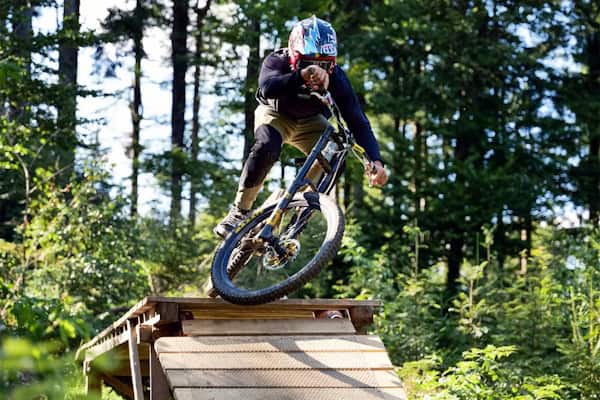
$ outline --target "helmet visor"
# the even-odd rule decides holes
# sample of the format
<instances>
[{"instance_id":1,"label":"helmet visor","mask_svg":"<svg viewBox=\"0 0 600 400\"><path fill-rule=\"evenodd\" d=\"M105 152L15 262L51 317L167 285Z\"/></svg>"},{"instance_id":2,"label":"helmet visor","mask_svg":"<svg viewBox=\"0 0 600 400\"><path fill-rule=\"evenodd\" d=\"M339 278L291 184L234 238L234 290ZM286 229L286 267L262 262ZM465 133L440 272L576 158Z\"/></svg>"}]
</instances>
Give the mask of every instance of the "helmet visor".
<instances>
[{"instance_id":1,"label":"helmet visor","mask_svg":"<svg viewBox=\"0 0 600 400\"><path fill-rule=\"evenodd\" d=\"M329 57L313 58L303 57L299 59L298 68L301 70L311 65L315 65L323 69L329 73L333 72L333 68L335 65L335 57Z\"/></svg>"}]
</instances>

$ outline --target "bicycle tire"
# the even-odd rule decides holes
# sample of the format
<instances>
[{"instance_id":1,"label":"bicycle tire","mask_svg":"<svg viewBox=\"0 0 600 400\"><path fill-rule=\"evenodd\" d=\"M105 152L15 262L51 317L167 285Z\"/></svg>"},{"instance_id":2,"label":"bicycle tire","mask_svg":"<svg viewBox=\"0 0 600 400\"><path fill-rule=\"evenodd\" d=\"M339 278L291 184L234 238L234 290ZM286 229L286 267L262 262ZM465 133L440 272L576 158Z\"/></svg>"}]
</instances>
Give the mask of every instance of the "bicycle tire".
<instances>
[{"instance_id":1,"label":"bicycle tire","mask_svg":"<svg viewBox=\"0 0 600 400\"><path fill-rule=\"evenodd\" d=\"M274 209L275 205L260 209L225 239L215 253L211 269L211 278L215 289L223 299L235 304L246 305L255 305L267 303L280 298L298 289L317 275L320 271L337 253L341 244L344 228L344 218L342 212L336 202L330 197L321 193L309 192L296 194L289 204L287 210L296 207L311 207L316 211L320 211L327 223L327 229L323 243L318 251L306 265L287 279L265 288L253 290L237 287L232 280L243 266L230 266L230 257L245 235L264 222Z\"/></svg>"}]
</instances>

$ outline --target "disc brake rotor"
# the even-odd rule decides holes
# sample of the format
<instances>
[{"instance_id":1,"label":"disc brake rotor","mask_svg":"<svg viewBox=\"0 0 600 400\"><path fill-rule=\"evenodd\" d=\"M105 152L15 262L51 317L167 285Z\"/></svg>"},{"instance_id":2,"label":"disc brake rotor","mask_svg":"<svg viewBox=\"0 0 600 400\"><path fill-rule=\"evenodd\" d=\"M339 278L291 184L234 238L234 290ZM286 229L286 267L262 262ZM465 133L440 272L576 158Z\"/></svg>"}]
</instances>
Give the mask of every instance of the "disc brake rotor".
<instances>
[{"instance_id":1,"label":"disc brake rotor","mask_svg":"<svg viewBox=\"0 0 600 400\"><path fill-rule=\"evenodd\" d=\"M300 249L300 242L295 239L284 239L280 241L280 245L286 250L286 254L284 256L280 256L277 252L272 246L268 246L262 259L263 263L263 267L269 270L278 270L286 266L289 262L293 262L296 258L299 253Z\"/></svg>"}]
</instances>

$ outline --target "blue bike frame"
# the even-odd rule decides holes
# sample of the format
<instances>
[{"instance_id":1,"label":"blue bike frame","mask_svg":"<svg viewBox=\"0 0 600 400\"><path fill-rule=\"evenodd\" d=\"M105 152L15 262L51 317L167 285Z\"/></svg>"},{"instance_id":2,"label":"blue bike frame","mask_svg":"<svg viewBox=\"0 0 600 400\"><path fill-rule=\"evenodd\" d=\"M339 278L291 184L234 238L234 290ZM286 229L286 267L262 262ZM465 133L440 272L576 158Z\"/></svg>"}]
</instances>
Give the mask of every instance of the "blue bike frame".
<instances>
[{"instance_id":1,"label":"blue bike frame","mask_svg":"<svg viewBox=\"0 0 600 400\"><path fill-rule=\"evenodd\" d=\"M320 193L329 194L334 187L338 176L344 164L347 151L351 148L359 158L370 162L363 148L355 143L351 134L343 125L337 107L328 93L324 96L314 92L310 95L315 95L331 110L337 121L338 131L334 130L333 126L329 125L320 136L294 180L286 190L258 235L258 239L270 244L281 256L287 251L279 245L278 239L273 233L274 227L279 225L284 211L288 206L294 195L303 187L308 185ZM316 162L323 168L323 174L316 186L305 177ZM337 143L340 148L338 152L334 153L330 160L325 159L321 153L327 144L331 140ZM313 211L307 210L298 217L300 227L303 221L308 219Z\"/></svg>"}]
</instances>

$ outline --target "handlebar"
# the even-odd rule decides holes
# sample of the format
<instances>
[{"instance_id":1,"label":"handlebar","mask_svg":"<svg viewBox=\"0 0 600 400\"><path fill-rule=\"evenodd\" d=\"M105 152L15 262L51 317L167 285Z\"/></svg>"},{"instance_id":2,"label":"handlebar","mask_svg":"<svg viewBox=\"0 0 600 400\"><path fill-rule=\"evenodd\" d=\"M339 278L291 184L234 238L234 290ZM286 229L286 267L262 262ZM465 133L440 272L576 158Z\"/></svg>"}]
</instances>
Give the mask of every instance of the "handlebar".
<instances>
[{"instance_id":1,"label":"handlebar","mask_svg":"<svg viewBox=\"0 0 600 400\"><path fill-rule=\"evenodd\" d=\"M311 90L308 94L298 94L298 97L307 100L314 97L330 109L342 127L339 112L337 106L328 90L318 91ZM354 142L353 141L351 148L353 153L363 164L366 170L368 169L370 173L375 173L377 170L373 162L365 151L363 147Z\"/></svg>"}]
</instances>

